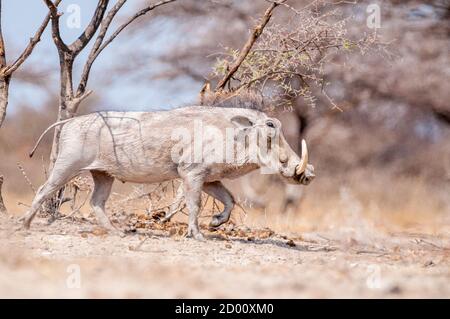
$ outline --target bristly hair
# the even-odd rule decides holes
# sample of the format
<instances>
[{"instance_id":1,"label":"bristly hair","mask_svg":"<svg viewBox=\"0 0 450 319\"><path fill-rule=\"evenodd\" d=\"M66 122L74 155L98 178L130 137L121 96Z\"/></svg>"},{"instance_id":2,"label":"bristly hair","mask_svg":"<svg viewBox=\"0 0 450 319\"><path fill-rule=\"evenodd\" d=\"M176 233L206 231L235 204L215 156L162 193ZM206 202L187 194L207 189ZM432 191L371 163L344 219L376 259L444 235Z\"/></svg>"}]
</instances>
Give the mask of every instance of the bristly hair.
<instances>
[{"instance_id":1,"label":"bristly hair","mask_svg":"<svg viewBox=\"0 0 450 319\"><path fill-rule=\"evenodd\" d=\"M273 110L265 102L263 97L259 94L255 92L248 90L241 90L238 92L227 92L223 91L217 92L205 92L201 97L201 104L206 106L210 106L228 108L238 108L251 109L260 111L265 112L270 112Z\"/></svg>"}]
</instances>

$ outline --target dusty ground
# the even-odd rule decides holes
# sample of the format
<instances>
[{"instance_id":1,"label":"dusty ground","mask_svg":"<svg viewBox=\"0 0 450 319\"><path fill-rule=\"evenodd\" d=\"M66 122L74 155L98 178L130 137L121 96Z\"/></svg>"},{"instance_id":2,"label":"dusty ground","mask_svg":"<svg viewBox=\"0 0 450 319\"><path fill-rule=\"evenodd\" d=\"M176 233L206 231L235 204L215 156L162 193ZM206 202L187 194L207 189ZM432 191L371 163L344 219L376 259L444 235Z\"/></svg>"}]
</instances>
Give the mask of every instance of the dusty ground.
<instances>
[{"instance_id":1,"label":"dusty ground","mask_svg":"<svg viewBox=\"0 0 450 319\"><path fill-rule=\"evenodd\" d=\"M434 237L417 234L399 234L380 238L369 245L353 240L332 240L329 234L308 233L289 237L276 234L267 229L256 231L240 226L230 226L219 232L207 232L208 242L199 242L182 237L186 226L176 222L159 228L149 220L146 226L135 219L130 233L124 238L108 235L87 220L61 219L48 226L44 218L37 218L28 232L12 230L19 225L15 218L2 216L0 220L0 297L123 297L127 298L252 297L261 298L346 297L427 297L450 298L450 238L441 236Z\"/></svg>"}]
</instances>

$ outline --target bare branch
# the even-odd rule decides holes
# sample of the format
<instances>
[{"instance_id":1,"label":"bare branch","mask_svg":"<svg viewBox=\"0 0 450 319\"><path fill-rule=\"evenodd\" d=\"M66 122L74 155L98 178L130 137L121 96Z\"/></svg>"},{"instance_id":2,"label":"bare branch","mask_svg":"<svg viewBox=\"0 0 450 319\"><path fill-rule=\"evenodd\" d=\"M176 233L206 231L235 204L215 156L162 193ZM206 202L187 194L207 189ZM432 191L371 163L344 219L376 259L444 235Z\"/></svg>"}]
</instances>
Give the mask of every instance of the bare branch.
<instances>
[{"instance_id":1,"label":"bare branch","mask_svg":"<svg viewBox=\"0 0 450 319\"><path fill-rule=\"evenodd\" d=\"M210 93L211 92L210 83L209 81L206 81L201 90L199 95L200 105L204 105L205 95Z\"/></svg>"},{"instance_id":2,"label":"bare branch","mask_svg":"<svg viewBox=\"0 0 450 319\"><path fill-rule=\"evenodd\" d=\"M96 53L100 47L106 34L111 23L117 13L125 3L128 0L119 0L108 13L103 21L102 20L100 31L93 46L91 50L88 58L84 66L79 85L77 91L77 95L81 94L85 90L87 83L90 71L93 63L98 54Z\"/></svg>"},{"instance_id":3,"label":"bare branch","mask_svg":"<svg viewBox=\"0 0 450 319\"><path fill-rule=\"evenodd\" d=\"M21 54L11 65L7 67L4 73L6 76L10 75L20 67L31 54L38 42L40 42L41 37L48 24L50 20L51 15L49 12L33 37L31 38L29 43ZM54 5L58 6L61 0L57 0Z\"/></svg>"},{"instance_id":4,"label":"bare branch","mask_svg":"<svg viewBox=\"0 0 450 319\"><path fill-rule=\"evenodd\" d=\"M69 213L67 214L63 217L60 219L67 219L73 216L74 214L78 213L81 209L86 203L88 199L89 199L91 194L91 190L89 190L84 200L78 207L74 209Z\"/></svg>"},{"instance_id":5,"label":"bare branch","mask_svg":"<svg viewBox=\"0 0 450 319\"><path fill-rule=\"evenodd\" d=\"M138 18L144 15L150 11L160 6L173 2L177 1L175 0L164 0L149 6L141 10L134 15L128 20L120 26L117 29L101 46L97 51L96 56L96 57L101 53L103 49L111 43L124 29Z\"/></svg>"},{"instance_id":6,"label":"bare branch","mask_svg":"<svg viewBox=\"0 0 450 319\"><path fill-rule=\"evenodd\" d=\"M124 23L118 27L110 37L103 43L102 42L109 26L112 20L117 12L123 4L120 0L109 12L105 21L104 30L102 25L102 30L97 39L96 44L94 44L94 49L97 44L99 45L94 52L92 51L84 68L80 84L78 88L78 92L81 92L85 89L89 74L91 68L93 63L101 52L130 24L140 17L160 6L171 3L177 0L164 0L148 6L146 8L142 9L135 14L131 17ZM120 6L115 8L118 4Z\"/></svg>"},{"instance_id":7,"label":"bare branch","mask_svg":"<svg viewBox=\"0 0 450 319\"><path fill-rule=\"evenodd\" d=\"M21 162L17 162L17 166L18 168L22 174L26 182L30 187L32 190L34 194L36 194L36 190L34 186L26 173L24 168L23 167L20 163Z\"/></svg>"},{"instance_id":8,"label":"bare branch","mask_svg":"<svg viewBox=\"0 0 450 319\"><path fill-rule=\"evenodd\" d=\"M80 36L71 44L69 46L70 51L76 56L90 41L98 29L101 23L109 2L109 0L99 0L96 9L92 18L89 24Z\"/></svg>"},{"instance_id":9,"label":"bare branch","mask_svg":"<svg viewBox=\"0 0 450 319\"><path fill-rule=\"evenodd\" d=\"M252 79L247 82L241 84L234 90L238 91L246 87L250 87L253 83L261 81L265 79L269 79L274 76L276 75L280 75L297 76L303 81L305 81L303 79L304 75L298 72L289 71L283 70L279 70L281 71L271 71L264 74L256 78Z\"/></svg>"},{"instance_id":10,"label":"bare branch","mask_svg":"<svg viewBox=\"0 0 450 319\"><path fill-rule=\"evenodd\" d=\"M6 55L4 43L3 34L2 30L1 21L2 1L0 0L0 70L4 68L6 65Z\"/></svg>"},{"instance_id":11,"label":"bare branch","mask_svg":"<svg viewBox=\"0 0 450 319\"><path fill-rule=\"evenodd\" d=\"M44 0L45 4L49 7L52 23L52 37L59 52L71 52L70 50L64 42L61 37L60 32L59 22L59 18L62 14L58 13L57 7L57 4L52 2L51 0Z\"/></svg>"},{"instance_id":12,"label":"bare branch","mask_svg":"<svg viewBox=\"0 0 450 319\"><path fill-rule=\"evenodd\" d=\"M283 0L278 2L272 2L270 6L266 11L260 23L256 25L247 41L241 51L237 58L231 66L226 74L219 82L215 90L223 89L245 59L256 41L263 31L265 27L269 21L272 15L273 10L278 6L287 0Z\"/></svg>"}]
</instances>

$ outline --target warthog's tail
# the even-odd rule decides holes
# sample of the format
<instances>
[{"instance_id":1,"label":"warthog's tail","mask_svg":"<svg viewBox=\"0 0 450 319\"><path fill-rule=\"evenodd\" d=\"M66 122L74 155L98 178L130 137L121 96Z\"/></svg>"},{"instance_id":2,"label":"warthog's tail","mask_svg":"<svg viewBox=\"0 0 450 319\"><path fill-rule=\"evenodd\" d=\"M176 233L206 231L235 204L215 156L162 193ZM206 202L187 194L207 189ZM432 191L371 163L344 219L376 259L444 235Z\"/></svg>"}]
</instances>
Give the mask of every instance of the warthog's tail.
<instances>
[{"instance_id":1,"label":"warthog's tail","mask_svg":"<svg viewBox=\"0 0 450 319\"><path fill-rule=\"evenodd\" d=\"M36 143L34 147L29 154L30 159L34 154L42 139L51 129L57 126L62 125L72 120L72 118L70 119L68 119L57 122L48 127L41 135Z\"/></svg>"}]
</instances>

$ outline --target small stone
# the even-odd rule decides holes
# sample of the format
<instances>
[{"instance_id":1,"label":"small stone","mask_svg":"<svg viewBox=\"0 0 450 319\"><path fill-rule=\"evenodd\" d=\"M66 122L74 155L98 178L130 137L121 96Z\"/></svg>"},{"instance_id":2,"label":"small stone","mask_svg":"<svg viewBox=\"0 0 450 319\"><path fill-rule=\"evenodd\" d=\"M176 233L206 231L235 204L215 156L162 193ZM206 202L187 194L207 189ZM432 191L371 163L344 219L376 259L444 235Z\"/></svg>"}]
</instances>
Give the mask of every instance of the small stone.
<instances>
[{"instance_id":1,"label":"small stone","mask_svg":"<svg viewBox=\"0 0 450 319\"><path fill-rule=\"evenodd\" d=\"M178 229L174 228L171 228L169 231L169 236L173 237L174 236L178 234Z\"/></svg>"},{"instance_id":2,"label":"small stone","mask_svg":"<svg viewBox=\"0 0 450 319\"><path fill-rule=\"evenodd\" d=\"M232 247L232 245L231 244L227 244L224 246L228 249L231 249Z\"/></svg>"},{"instance_id":3,"label":"small stone","mask_svg":"<svg viewBox=\"0 0 450 319\"><path fill-rule=\"evenodd\" d=\"M288 240L286 244L290 247L295 247L296 246L295 242L291 239L289 240Z\"/></svg>"},{"instance_id":4,"label":"small stone","mask_svg":"<svg viewBox=\"0 0 450 319\"><path fill-rule=\"evenodd\" d=\"M105 229L100 227L95 227L97 228L93 229L92 234L96 236L103 236L107 234L109 232Z\"/></svg>"},{"instance_id":5,"label":"small stone","mask_svg":"<svg viewBox=\"0 0 450 319\"><path fill-rule=\"evenodd\" d=\"M271 229L267 228L263 229L260 233L260 238L265 239L266 239L274 235L274 233Z\"/></svg>"},{"instance_id":6,"label":"small stone","mask_svg":"<svg viewBox=\"0 0 450 319\"><path fill-rule=\"evenodd\" d=\"M245 237L246 235L245 231L241 230L240 229L237 233L237 236L240 237Z\"/></svg>"}]
</instances>

